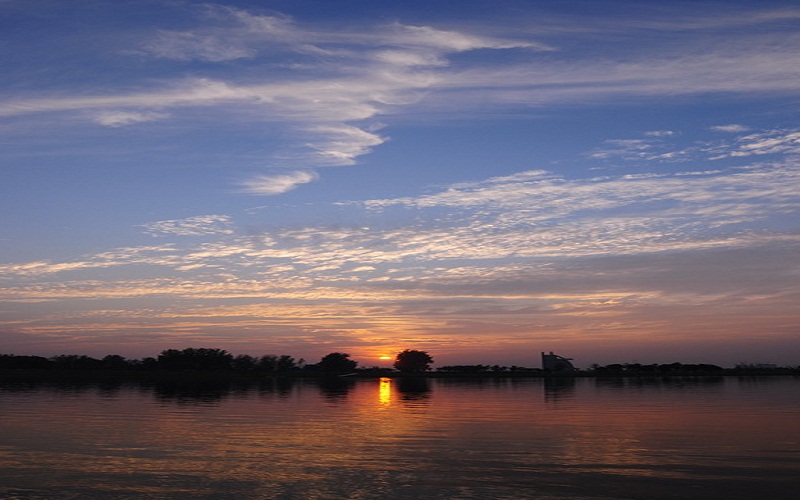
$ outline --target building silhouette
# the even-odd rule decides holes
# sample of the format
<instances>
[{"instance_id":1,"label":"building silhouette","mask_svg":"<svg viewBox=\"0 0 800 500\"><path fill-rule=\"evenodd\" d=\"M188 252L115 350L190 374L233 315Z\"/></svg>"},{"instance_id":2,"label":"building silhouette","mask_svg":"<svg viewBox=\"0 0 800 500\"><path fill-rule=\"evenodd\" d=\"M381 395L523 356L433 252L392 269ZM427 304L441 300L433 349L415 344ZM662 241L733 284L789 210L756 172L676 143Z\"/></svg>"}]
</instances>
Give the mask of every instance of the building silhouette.
<instances>
[{"instance_id":1,"label":"building silhouette","mask_svg":"<svg viewBox=\"0 0 800 500\"><path fill-rule=\"evenodd\" d=\"M572 358L567 358L557 355L550 351L549 354L541 352L542 368L546 373L560 374L563 373L570 373L576 370L571 362Z\"/></svg>"}]
</instances>

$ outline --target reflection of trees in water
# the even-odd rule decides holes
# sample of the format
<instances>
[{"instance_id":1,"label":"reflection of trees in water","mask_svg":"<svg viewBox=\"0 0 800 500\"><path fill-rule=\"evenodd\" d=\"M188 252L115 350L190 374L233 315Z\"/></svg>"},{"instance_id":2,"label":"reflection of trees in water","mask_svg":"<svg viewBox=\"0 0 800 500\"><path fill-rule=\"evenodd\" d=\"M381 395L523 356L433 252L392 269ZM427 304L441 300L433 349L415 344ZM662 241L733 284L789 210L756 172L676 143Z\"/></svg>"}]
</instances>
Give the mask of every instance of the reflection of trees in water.
<instances>
[{"instance_id":1,"label":"reflection of trees in water","mask_svg":"<svg viewBox=\"0 0 800 500\"><path fill-rule=\"evenodd\" d=\"M333 402L343 402L354 385L354 381L350 378L336 377L323 377L316 380L317 386L326 400Z\"/></svg>"},{"instance_id":2,"label":"reflection of trees in water","mask_svg":"<svg viewBox=\"0 0 800 500\"><path fill-rule=\"evenodd\" d=\"M439 378L435 379L437 385L446 386L468 386L478 388L490 388L507 386L508 384L521 382L526 383L529 379L517 379L501 377L485 377L477 376L475 377L469 377Z\"/></svg>"},{"instance_id":3,"label":"reflection of trees in water","mask_svg":"<svg viewBox=\"0 0 800 500\"><path fill-rule=\"evenodd\" d=\"M117 380L97 381L92 380L70 379L63 380L51 379L44 379L38 380L35 379L31 380L20 380L4 381L0 382L0 392L27 392L48 391L60 394L82 394L90 392L97 392L104 397L112 397L124 388L135 386L134 384Z\"/></svg>"},{"instance_id":4,"label":"reflection of trees in water","mask_svg":"<svg viewBox=\"0 0 800 500\"><path fill-rule=\"evenodd\" d=\"M406 401L423 402L429 399L431 394L431 387L428 379L424 377L401 377L397 379L397 390L401 395L401 400Z\"/></svg>"},{"instance_id":5,"label":"reflection of trees in water","mask_svg":"<svg viewBox=\"0 0 800 500\"><path fill-rule=\"evenodd\" d=\"M258 383L257 389L260 395L268 397L272 396L276 396L280 398L287 398L292 392L296 384L296 380L292 378L277 377L273 378L268 378Z\"/></svg>"},{"instance_id":6,"label":"reflection of trees in water","mask_svg":"<svg viewBox=\"0 0 800 500\"><path fill-rule=\"evenodd\" d=\"M278 377L255 381L247 380L208 378L178 380L164 379L141 383L141 387L152 392L155 398L163 402L170 402L185 405L215 405L231 397L245 397L256 392L262 398L275 397L284 398L290 396L296 381L290 378L282 378Z\"/></svg>"},{"instance_id":7,"label":"reflection of trees in water","mask_svg":"<svg viewBox=\"0 0 800 500\"><path fill-rule=\"evenodd\" d=\"M610 389L614 390L647 389L680 390L690 390L694 388L708 388L722 385L725 381L725 377L719 376L659 376L655 377L597 377L593 379L596 387L602 389Z\"/></svg>"},{"instance_id":8,"label":"reflection of trees in water","mask_svg":"<svg viewBox=\"0 0 800 500\"><path fill-rule=\"evenodd\" d=\"M247 397L254 393L263 398L277 397L282 398L289 397L298 381L292 378L273 377L256 380L197 376L197 373L186 377L176 376L162 376L141 380L84 380L78 379L58 380L52 379L13 381L0 381L0 392L29 392L46 391L62 394L75 394L97 393L100 397L109 398L115 397L122 391L129 389L137 390L143 394L152 395L157 401L189 405L196 404L201 405L216 404L230 397Z\"/></svg>"},{"instance_id":9,"label":"reflection of trees in water","mask_svg":"<svg viewBox=\"0 0 800 500\"><path fill-rule=\"evenodd\" d=\"M556 402L560 400L568 399L574 396L576 381L574 377L563 377L556 376L544 378L544 397L546 402Z\"/></svg>"},{"instance_id":10,"label":"reflection of trees in water","mask_svg":"<svg viewBox=\"0 0 800 500\"><path fill-rule=\"evenodd\" d=\"M227 397L231 392L231 385L229 381L208 379L210 380L182 381L170 381L162 380L154 382L150 387L153 392L154 397L160 401L175 403L181 405L195 405L199 406L216 405Z\"/></svg>"}]
</instances>

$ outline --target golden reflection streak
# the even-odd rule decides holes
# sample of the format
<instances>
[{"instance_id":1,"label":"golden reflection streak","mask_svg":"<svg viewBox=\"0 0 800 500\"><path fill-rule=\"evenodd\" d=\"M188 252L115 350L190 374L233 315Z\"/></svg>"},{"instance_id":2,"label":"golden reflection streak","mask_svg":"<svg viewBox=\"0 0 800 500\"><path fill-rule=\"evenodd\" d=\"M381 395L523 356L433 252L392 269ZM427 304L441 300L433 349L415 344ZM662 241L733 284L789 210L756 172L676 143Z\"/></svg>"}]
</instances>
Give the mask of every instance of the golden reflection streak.
<instances>
[{"instance_id":1,"label":"golden reflection streak","mask_svg":"<svg viewBox=\"0 0 800 500\"><path fill-rule=\"evenodd\" d=\"M381 377L379 380L378 399L379 405L382 409L391 405L391 379L386 377Z\"/></svg>"}]
</instances>

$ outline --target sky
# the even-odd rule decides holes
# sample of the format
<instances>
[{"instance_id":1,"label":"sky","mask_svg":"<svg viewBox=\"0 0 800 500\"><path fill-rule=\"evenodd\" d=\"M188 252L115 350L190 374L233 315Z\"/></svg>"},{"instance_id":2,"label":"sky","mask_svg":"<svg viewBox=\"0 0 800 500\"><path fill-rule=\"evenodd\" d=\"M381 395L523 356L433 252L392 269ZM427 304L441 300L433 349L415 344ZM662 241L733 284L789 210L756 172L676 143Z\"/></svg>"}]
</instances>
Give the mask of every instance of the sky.
<instances>
[{"instance_id":1,"label":"sky","mask_svg":"<svg viewBox=\"0 0 800 500\"><path fill-rule=\"evenodd\" d=\"M0 0L0 341L0 352L19 355L116 354L138 359L170 348L209 347L240 354L288 354L314 363L329 352L346 352L362 366L380 365L379 358L407 349L426 350L438 366L453 364L539 365L539 352L555 351L585 368L593 363L800 363L800 6L793 1L643 1L283 0L197 2L178 0Z\"/></svg>"}]
</instances>

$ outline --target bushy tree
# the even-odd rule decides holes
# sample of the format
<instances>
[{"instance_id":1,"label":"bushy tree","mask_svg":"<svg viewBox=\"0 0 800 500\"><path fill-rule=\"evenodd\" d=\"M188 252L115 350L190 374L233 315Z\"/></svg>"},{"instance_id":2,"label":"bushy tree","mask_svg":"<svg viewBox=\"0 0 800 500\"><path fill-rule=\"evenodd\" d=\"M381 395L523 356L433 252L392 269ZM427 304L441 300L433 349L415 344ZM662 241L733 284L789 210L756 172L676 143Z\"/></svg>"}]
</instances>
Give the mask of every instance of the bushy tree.
<instances>
[{"instance_id":1,"label":"bushy tree","mask_svg":"<svg viewBox=\"0 0 800 500\"><path fill-rule=\"evenodd\" d=\"M405 373L412 372L421 372L428 371L434 359L425 351L413 350L405 350L397 354L394 364L394 367L398 370Z\"/></svg>"},{"instance_id":2,"label":"bushy tree","mask_svg":"<svg viewBox=\"0 0 800 500\"><path fill-rule=\"evenodd\" d=\"M317 369L326 372L336 372L341 373L350 372L356 369L358 363L356 361L349 359L350 354L338 352L336 352L325 355L317 365Z\"/></svg>"}]
</instances>

